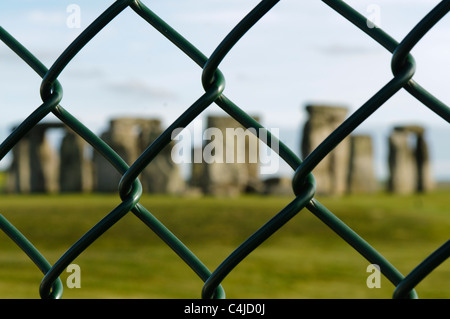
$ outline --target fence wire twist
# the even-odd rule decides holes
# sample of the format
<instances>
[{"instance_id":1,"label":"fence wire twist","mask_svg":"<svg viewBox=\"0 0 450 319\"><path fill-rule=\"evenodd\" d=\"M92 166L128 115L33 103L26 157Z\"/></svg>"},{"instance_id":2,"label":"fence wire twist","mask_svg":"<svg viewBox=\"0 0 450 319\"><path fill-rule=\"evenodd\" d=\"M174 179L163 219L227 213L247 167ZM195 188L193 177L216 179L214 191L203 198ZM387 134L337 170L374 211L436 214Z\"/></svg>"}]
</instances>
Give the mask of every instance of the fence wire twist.
<instances>
[{"instance_id":1,"label":"fence wire twist","mask_svg":"<svg viewBox=\"0 0 450 319\"><path fill-rule=\"evenodd\" d=\"M0 227L29 257L44 274L39 290L41 298L62 298L63 288L59 276L81 253L130 211L134 214L166 243L203 281L202 298L225 298L225 293L221 283L228 274L263 242L305 208L317 217L370 262L379 265L382 273L395 287L393 298L416 298L415 286L450 256L450 241L446 242L433 252L408 275L404 276L368 243L314 198L316 186L312 171L322 159L382 105L403 88L430 110L449 122L450 110L447 106L414 81L415 62L410 53L413 48L422 38L450 9L450 0L441 1L414 27L399 44L380 28L369 27L366 18L341 0L321 0L377 42L392 54L392 79L347 119L308 156L302 161L284 144L276 139L256 121L224 95L225 79L219 68L221 62L243 35L280 1L263 0L242 19L217 47L211 56L207 57L139 0L117 0L109 7L72 42L49 69L2 27L0 27L0 39L42 78L40 93L43 103L30 114L0 145L0 160L37 124L48 115L52 113L86 141L98 152L108 160L122 176L118 189L121 201L116 207L78 240L52 266L44 257L4 216L0 215ZM170 141L174 130L185 127L213 103L217 105L246 128L254 128L258 138L263 132L268 139L263 141L270 147L273 141L279 143L278 155L295 171L292 182L295 197L292 201L238 247L212 272L173 234L139 202L142 192L142 187L137 177ZM195 62L203 70L201 80L205 92L183 113L129 166L114 150L67 111L60 103L63 96L58 77L70 62L97 34L126 8L130 8L150 25L157 30Z\"/></svg>"}]
</instances>

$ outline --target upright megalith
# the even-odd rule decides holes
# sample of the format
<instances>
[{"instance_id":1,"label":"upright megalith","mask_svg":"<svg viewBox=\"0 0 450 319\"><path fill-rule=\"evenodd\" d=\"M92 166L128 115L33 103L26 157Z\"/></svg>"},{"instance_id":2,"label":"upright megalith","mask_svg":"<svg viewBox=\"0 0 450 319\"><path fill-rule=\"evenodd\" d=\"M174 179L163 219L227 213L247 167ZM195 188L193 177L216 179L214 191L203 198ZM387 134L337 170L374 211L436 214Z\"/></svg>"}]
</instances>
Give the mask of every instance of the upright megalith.
<instances>
[{"instance_id":1,"label":"upright megalith","mask_svg":"<svg viewBox=\"0 0 450 319\"><path fill-rule=\"evenodd\" d=\"M24 193L54 193L59 191L59 181L58 177L59 173L58 169L59 165L59 154L49 142L47 135L47 130L55 128L63 128L65 124L59 123L39 123L32 128L13 148L13 162L10 168L10 191Z\"/></svg>"},{"instance_id":2,"label":"upright megalith","mask_svg":"<svg viewBox=\"0 0 450 319\"><path fill-rule=\"evenodd\" d=\"M125 118L111 120L108 130L104 132L99 137L107 144L129 165L135 160L138 154L136 136L135 132L133 130L133 123L131 119ZM108 161L109 160L97 152L94 152L93 159L94 171L94 190L100 192L114 192L118 191L119 183L122 175L114 165Z\"/></svg>"},{"instance_id":3,"label":"upright megalith","mask_svg":"<svg viewBox=\"0 0 450 319\"><path fill-rule=\"evenodd\" d=\"M377 181L375 175L374 152L372 138L370 135L352 135L350 138L350 163L348 179L348 192L353 194L372 193L377 190Z\"/></svg>"},{"instance_id":4,"label":"upright megalith","mask_svg":"<svg viewBox=\"0 0 450 319\"><path fill-rule=\"evenodd\" d=\"M88 192L92 191L93 185L92 165L91 156L91 149L86 141L72 131L67 130L61 142L60 151L60 165L59 176L60 192Z\"/></svg>"},{"instance_id":5,"label":"upright megalith","mask_svg":"<svg viewBox=\"0 0 450 319\"><path fill-rule=\"evenodd\" d=\"M426 141L423 133L418 135L417 136L416 152L417 166L418 177L417 186L417 192L426 192L433 189L435 185L435 181L434 181L429 153L428 143Z\"/></svg>"},{"instance_id":6,"label":"upright megalith","mask_svg":"<svg viewBox=\"0 0 450 319\"><path fill-rule=\"evenodd\" d=\"M127 118L117 118L110 121L110 128L100 136L128 165L132 165L137 159L151 144L162 132L161 123L158 119ZM184 188L184 182L178 167L171 159L170 145L168 145L144 168L139 178L142 184L144 192L157 193L176 193L181 192ZM95 190L102 192L112 192L117 191L122 174L117 171L104 157L94 153Z\"/></svg>"},{"instance_id":7,"label":"upright megalith","mask_svg":"<svg viewBox=\"0 0 450 319\"><path fill-rule=\"evenodd\" d=\"M316 180L317 188L315 193L326 195L339 195L344 194L347 190L347 182L349 170L350 144L349 138L346 138L333 150L316 166L312 172ZM331 134L345 119L347 115L348 109L344 107L340 107L319 105L308 105L306 109L309 117L304 126L301 147L302 158L305 158Z\"/></svg>"},{"instance_id":8,"label":"upright megalith","mask_svg":"<svg viewBox=\"0 0 450 319\"><path fill-rule=\"evenodd\" d=\"M13 193L30 193L31 191L30 183L31 173L29 150L29 139L27 134L12 148L13 159L8 171L8 178L7 191Z\"/></svg>"},{"instance_id":9,"label":"upright megalith","mask_svg":"<svg viewBox=\"0 0 450 319\"><path fill-rule=\"evenodd\" d=\"M251 191L256 191L262 188L262 183L259 177L259 141L255 134L256 130L250 129L246 129L232 117L228 116L209 116L207 119L207 126L203 135L204 141L202 148L194 150L194 162L192 166L191 185L198 187L206 194L224 196L232 196ZM195 156L200 150L202 156ZM253 118L258 121L258 117Z\"/></svg>"},{"instance_id":10,"label":"upright megalith","mask_svg":"<svg viewBox=\"0 0 450 319\"><path fill-rule=\"evenodd\" d=\"M31 191L35 192L54 193L59 191L58 169L59 165L59 157L57 151L51 146L45 133L49 128L60 128L65 126L61 123L43 123L45 124L36 125L30 132L29 138L30 140L30 154L31 176Z\"/></svg>"},{"instance_id":11,"label":"upright megalith","mask_svg":"<svg viewBox=\"0 0 450 319\"><path fill-rule=\"evenodd\" d=\"M390 174L388 184L388 190L393 193L402 194L407 194L417 192L425 192L432 189L434 183L431 172L430 162L427 144L424 137L425 130L422 126L396 126L389 137L389 156L388 161Z\"/></svg>"},{"instance_id":12,"label":"upright megalith","mask_svg":"<svg viewBox=\"0 0 450 319\"><path fill-rule=\"evenodd\" d=\"M160 151L156 157L151 161L143 171L140 177L144 191L150 193L180 194L184 192L186 187L185 182L181 174L180 168L173 160L171 154L172 149L175 143L172 141ZM150 119L140 123L138 142L139 153L143 153L159 136L163 132L160 121L156 119Z\"/></svg>"}]
</instances>

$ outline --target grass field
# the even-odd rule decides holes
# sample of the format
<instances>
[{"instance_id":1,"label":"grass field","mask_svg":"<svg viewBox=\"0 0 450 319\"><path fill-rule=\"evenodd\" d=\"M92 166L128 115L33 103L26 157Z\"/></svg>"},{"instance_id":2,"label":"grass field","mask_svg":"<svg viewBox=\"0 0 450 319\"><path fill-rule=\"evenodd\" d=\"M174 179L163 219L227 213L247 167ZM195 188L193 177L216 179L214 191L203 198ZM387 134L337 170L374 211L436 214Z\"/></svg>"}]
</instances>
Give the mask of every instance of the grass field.
<instances>
[{"instance_id":1,"label":"grass field","mask_svg":"<svg viewBox=\"0 0 450 319\"><path fill-rule=\"evenodd\" d=\"M278 232L264 243L230 273L223 283L227 298L391 298L395 287L385 278L381 278L381 288L369 289L366 284L368 262L307 210L303 210ZM203 283L191 269L155 235L132 214L128 214L74 261L81 267L81 288L67 288L66 280L69 273L64 272L61 278L65 288L63 298L199 298ZM339 198L318 198L324 205L366 240L405 275L450 237L450 198L447 192L440 191L432 194L417 196L393 196L382 194L371 196L351 196ZM191 198L179 198L145 195L140 202L161 221L196 254L211 271L243 241L288 203L292 198L250 196L237 199ZM120 202L116 195L7 196L0 196L0 212L18 228L52 264L82 235ZM38 289L43 275L16 245L0 231L0 298L39 298ZM450 262L448 259L416 288L419 298L450 298Z\"/></svg>"}]
</instances>

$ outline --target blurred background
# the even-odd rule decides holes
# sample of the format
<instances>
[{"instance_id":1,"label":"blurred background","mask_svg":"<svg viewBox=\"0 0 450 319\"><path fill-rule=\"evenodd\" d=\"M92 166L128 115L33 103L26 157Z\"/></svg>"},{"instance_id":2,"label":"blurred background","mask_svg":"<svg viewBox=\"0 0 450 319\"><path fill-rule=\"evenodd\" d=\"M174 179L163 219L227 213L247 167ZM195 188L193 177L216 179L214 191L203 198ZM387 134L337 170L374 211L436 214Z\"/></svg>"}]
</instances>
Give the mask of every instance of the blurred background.
<instances>
[{"instance_id":1,"label":"blurred background","mask_svg":"<svg viewBox=\"0 0 450 319\"><path fill-rule=\"evenodd\" d=\"M365 102L392 78L390 60L392 55L322 2L289 0L280 2L253 28L239 41L220 66L226 80L225 95L250 114L257 114L267 129L277 128L281 139L299 156L302 129L307 117L305 106L309 103L346 106L351 113ZM112 117L133 116L159 118L165 128L203 93L200 68L131 10L127 8L74 58L58 78L64 89L62 105L98 135L106 130ZM111 1L19 1L1 3L1 24L49 68L72 41L100 14L110 5ZM450 178L450 156L446 141L447 123L402 90L386 103L356 131L372 135L375 147L376 173L381 180L387 177L387 139L393 126L414 124L424 126L429 143L434 177L440 181ZM259 1L160 1L152 2L150 8L204 53L208 57L230 30L256 5ZM2 108L0 138L4 140L10 130L41 104L39 93L40 78L3 44L0 48L0 69L5 76L0 79L0 101ZM450 25L445 18L424 37L412 52L417 64L415 80L446 104L450 99L445 79L450 67L446 58L450 50L448 35ZM423 0L405 1L347 1L399 42L414 26L438 1ZM223 114L214 104L187 129L191 130L210 113ZM292 175L292 170L282 163L278 175ZM2 169L6 167L11 159L4 159L1 163ZM183 168L184 175L189 175L189 168Z\"/></svg>"},{"instance_id":2,"label":"blurred background","mask_svg":"<svg viewBox=\"0 0 450 319\"><path fill-rule=\"evenodd\" d=\"M392 78L390 64L392 55L322 2L282 0L238 42L219 67L226 79L225 95L247 113L258 116L263 126L277 133L279 138L300 157L305 124L310 120L306 105L345 106L350 114L363 104ZM61 105L99 136L110 129L112 119L125 117L158 119L165 128L203 94L200 68L131 10L126 9L80 51L58 78L64 91ZM313 216L302 212L299 217L288 224L252 254L228 276L224 284L229 298L391 298L394 287L383 277L380 289L369 289L366 284L368 262ZM66 289L65 296L77 298L145 298L200 297L202 282L168 247L137 219L129 214L76 260L82 271L82 290ZM383 193L318 198L334 213L373 245L405 275L448 238L450 199L445 191L438 188L433 193L396 196ZM252 195L231 201L225 198L146 196L140 200L212 270L241 243L290 201L289 197ZM82 235L120 202L116 194L75 194L26 196L5 195L0 198L1 212L30 239L52 264ZM114 1L17 0L0 3L0 24L49 68L74 39ZM447 139L450 130L446 122L404 91L400 91L354 132L373 139L374 172L381 185L388 179L389 137L396 126L424 128L433 178L440 187L450 180L450 152ZM176 0L143 2L208 57L226 35L260 1ZM41 78L0 42L0 141L4 140L12 130L42 103L39 93ZM450 71L449 18L445 17L411 51L417 63L415 80L445 103L450 102L447 77ZM399 42L439 1L435 0L363 1L346 1ZM0 298L36 298L42 275L30 261L4 234L0 232ZM420 287L419 298L448 298L449 263L432 273ZM193 135L202 133L196 127L206 127L207 117L225 114L213 104L187 128ZM273 176L292 178L292 169L281 161ZM49 138L53 144L61 143L62 131L54 130ZM12 153L0 162L0 169L6 171L12 163ZM192 171L190 165L181 165L182 175L188 179ZM43 121L50 123L56 120L52 114Z\"/></svg>"}]
</instances>

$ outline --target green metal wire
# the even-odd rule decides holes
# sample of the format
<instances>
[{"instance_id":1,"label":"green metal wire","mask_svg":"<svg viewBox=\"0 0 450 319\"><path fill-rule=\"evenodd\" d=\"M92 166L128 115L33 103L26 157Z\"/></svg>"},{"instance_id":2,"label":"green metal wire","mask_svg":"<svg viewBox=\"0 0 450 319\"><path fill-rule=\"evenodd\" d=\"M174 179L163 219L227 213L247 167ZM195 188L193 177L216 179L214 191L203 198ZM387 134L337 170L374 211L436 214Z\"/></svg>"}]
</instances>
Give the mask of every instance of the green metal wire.
<instances>
[{"instance_id":1,"label":"green metal wire","mask_svg":"<svg viewBox=\"0 0 450 319\"><path fill-rule=\"evenodd\" d=\"M29 257L45 275L52 267L48 262L42 255L23 234L12 225L4 216L0 214L0 229L14 241ZM58 277L58 279L54 281L53 285L51 288L51 293L49 290L49 297L56 299L62 298L63 286L61 281Z\"/></svg>"},{"instance_id":2,"label":"green metal wire","mask_svg":"<svg viewBox=\"0 0 450 319\"><path fill-rule=\"evenodd\" d=\"M393 298L417 298L414 287L450 256L450 241L446 242L405 277L366 241L314 198L316 182L311 172L336 146L399 91L404 89L449 123L450 109L413 80L416 63L410 53L413 48L450 10L450 0L444 0L434 7L408 34L401 42L397 42L380 28L369 28L365 17L341 0L322 0L326 4L377 42L392 54L392 66L393 78L337 128L307 157L302 161L285 144L274 137L271 133L223 94L225 89L225 78L219 69L221 63L239 40L268 12L280 1L263 0L236 25L217 47L210 57L206 56L179 33L138 0L117 0L108 8L76 38L48 69L30 52L4 29L0 26L0 39L42 78L40 90L43 103L24 120L0 145L0 160L37 124L48 115L52 113L87 142L122 175L118 188L121 202L76 242L51 266L39 252L4 216L0 215L0 228L22 249L44 274L39 290L42 298L62 298L62 285L59 277L68 265L118 221L131 211L135 215L167 244L203 281L202 298L225 298L225 292L221 283L234 268L271 236L302 210L308 210L370 262L379 265L382 273L395 287ZM139 203L142 191L138 176L172 140L174 131L187 126L213 103L235 119L246 128L254 128L255 134L281 157L294 170L292 185L295 197L290 203L240 245L212 272L164 225ZM85 126L60 105L64 95L58 78L70 62L99 32L128 7L171 42L203 70L201 80L205 92L170 125L130 166L107 144Z\"/></svg>"}]
</instances>

